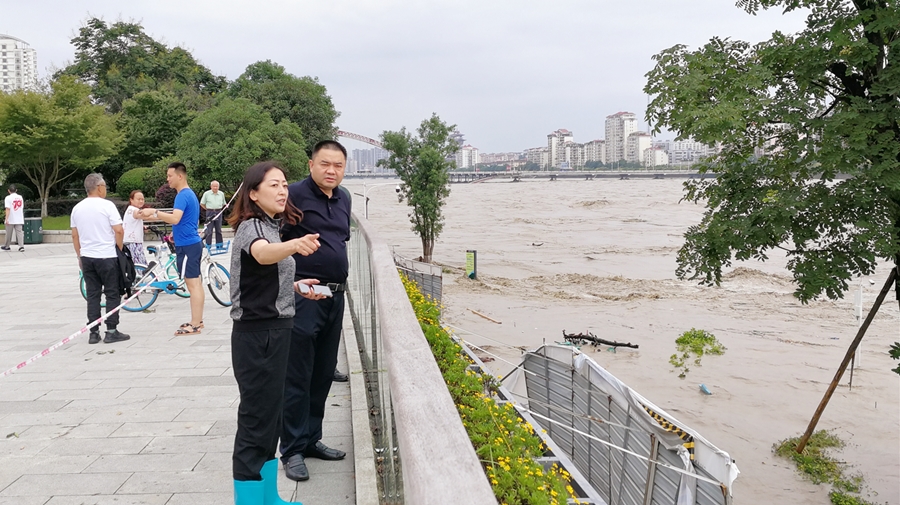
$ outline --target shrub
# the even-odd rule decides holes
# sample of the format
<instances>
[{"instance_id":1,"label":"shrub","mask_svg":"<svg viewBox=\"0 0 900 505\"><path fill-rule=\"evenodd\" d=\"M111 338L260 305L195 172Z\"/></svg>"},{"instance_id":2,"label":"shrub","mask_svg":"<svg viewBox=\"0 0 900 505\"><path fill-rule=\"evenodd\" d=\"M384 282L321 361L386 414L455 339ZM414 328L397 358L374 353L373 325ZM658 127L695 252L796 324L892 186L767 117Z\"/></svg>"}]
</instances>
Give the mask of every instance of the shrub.
<instances>
[{"instance_id":1,"label":"shrub","mask_svg":"<svg viewBox=\"0 0 900 505\"><path fill-rule=\"evenodd\" d=\"M701 361L703 354L710 354L719 355L723 354L726 348L718 341L714 335L704 330L692 328L684 332L676 341L676 348L682 355L675 354L671 355L669 361L674 367L683 369L678 376L683 379L689 370L685 363L694 355L694 365L700 366Z\"/></svg>"},{"instance_id":2,"label":"shrub","mask_svg":"<svg viewBox=\"0 0 900 505\"><path fill-rule=\"evenodd\" d=\"M168 183L164 183L155 193L156 203L157 208L170 208L174 206L174 201L177 194L176 190L170 187Z\"/></svg>"},{"instance_id":3,"label":"shrub","mask_svg":"<svg viewBox=\"0 0 900 505\"><path fill-rule=\"evenodd\" d=\"M132 190L140 190L146 194L147 191L145 187L144 181L146 174L154 169L152 168L134 168L123 173L117 181L116 192L123 197L127 199ZM159 188L158 184L155 188Z\"/></svg>"},{"instance_id":4,"label":"shrub","mask_svg":"<svg viewBox=\"0 0 900 505\"><path fill-rule=\"evenodd\" d=\"M574 490L568 482L572 477L555 463L547 472L536 459L545 455L545 447L531 425L520 418L511 402L499 406L488 392L497 390L498 380L489 374L474 372L468 368L471 363L446 329L439 324L440 309L434 301L421 293L414 282L401 275L408 296L461 418L462 423L479 457L499 503L511 505L557 505L566 503L569 497L579 504Z\"/></svg>"}]
</instances>

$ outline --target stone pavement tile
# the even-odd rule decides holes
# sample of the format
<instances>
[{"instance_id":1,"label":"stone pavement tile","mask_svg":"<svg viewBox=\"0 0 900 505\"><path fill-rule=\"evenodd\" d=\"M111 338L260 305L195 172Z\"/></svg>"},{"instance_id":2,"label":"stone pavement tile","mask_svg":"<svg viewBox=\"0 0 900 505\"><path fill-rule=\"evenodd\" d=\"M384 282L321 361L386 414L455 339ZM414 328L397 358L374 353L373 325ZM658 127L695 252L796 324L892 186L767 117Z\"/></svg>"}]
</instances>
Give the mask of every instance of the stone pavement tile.
<instances>
[{"instance_id":1,"label":"stone pavement tile","mask_svg":"<svg viewBox=\"0 0 900 505\"><path fill-rule=\"evenodd\" d=\"M139 408L128 408L124 407L116 409L104 410L97 411L86 419L84 423L112 423L139 422L168 422L176 420L184 409L178 408L154 408L142 406Z\"/></svg>"},{"instance_id":2,"label":"stone pavement tile","mask_svg":"<svg viewBox=\"0 0 900 505\"><path fill-rule=\"evenodd\" d=\"M230 470L232 467L232 453L230 450L227 452L210 452L204 453L203 457L194 468L194 471L204 472Z\"/></svg>"},{"instance_id":3,"label":"stone pavement tile","mask_svg":"<svg viewBox=\"0 0 900 505\"><path fill-rule=\"evenodd\" d=\"M59 413L83 413L87 416L92 415L98 411L112 411L137 410L148 407L152 402L145 399L138 399L126 401L116 398L106 399L90 399L74 400L59 409Z\"/></svg>"},{"instance_id":4,"label":"stone pavement tile","mask_svg":"<svg viewBox=\"0 0 900 505\"><path fill-rule=\"evenodd\" d=\"M237 413L233 408L185 408L172 420L181 422L210 420L215 421L236 419Z\"/></svg>"},{"instance_id":5,"label":"stone pavement tile","mask_svg":"<svg viewBox=\"0 0 900 505\"><path fill-rule=\"evenodd\" d=\"M117 370L98 370L93 369L84 371L74 379L94 379L98 380L115 379L144 378L150 376L153 372L149 370L135 370L131 369Z\"/></svg>"},{"instance_id":6,"label":"stone pavement tile","mask_svg":"<svg viewBox=\"0 0 900 505\"><path fill-rule=\"evenodd\" d=\"M106 438L121 426L124 421L119 422L103 423L87 423L72 427L66 432L65 437L70 438Z\"/></svg>"},{"instance_id":7,"label":"stone pavement tile","mask_svg":"<svg viewBox=\"0 0 900 505\"><path fill-rule=\"evenodd\" d=\"M7 413L35 413L54 412L65 406L68 402L65 400L57 400L51 401L47 400L29 401L2 401L4 394L0 389L0 412Z\"/></svg>"},{"instance_id":8,"label":"stone pavement tile","mask_svg":"<svg viewBox=\"0 0 900 505\"><path fill-rule=\"evenodd\" d=\"M50 499L50 496L32 496L30 497L0 497L0 505L46 505Z\"/></svg>"},{"instance_id":9,"label":"stone pavement tile","mask_svg":"<svg viewBox=\"0 0 900 505\"><path fill-rule=\"evenodd\" d=\"M207 434L211 436L224 435L229 435L234 436L237 430L237 420L235 415L233 419L227 420L217 420L214 425Z\"/></svg>"},{"instance_id":10,"label":"stone pavement tile","mask_svg":"<svg viewBox=\"0 0 900 505\"><path fill-rule=\"evenodd\" d=\"M205 339L203 340L198 340L192 343L190 347L219 347L230 346L230 339ZM229 350L230 353L230 347Z\"/></svg>"},{"instance_id":11,"label":"stone pavement tile","mask_svg":"<svg viewBox=\"0 0 900 505\"><path fill-rule=\"evenodd\" d=\"M323 423L323 437L327 439L334 437L352 436L352 425L345 421L332 421L327 419Z\"/></svg>"},{"instance_id":12,"label":"stone pavement tile","mask_svg":"<svg viewBox=\"0 0 900 505\"><path fill-rule=\"evenodd\" d=\"M55 390L65 390L88 389L94 388L104 381L101 379L91 379L87 380L71 379L69 380L59 380L33 381L23 385L18 391L29 390L44 392Z\"/></svg>"},{"instance_id":13,"label":"stone pavement tile","mask_svg":"<svg viewBox=\"0 0 900 505\"><path fill-rule=\"evenodd\" d=\"M187 451L204 453L211 452L226 452L230 454L233 450L234 434L226 436L196 436L174 437L155 437L141 452L142 454L161 453L178 453Z\"/></svg>"},{"instance_id":14,"label":"stone pavement tile","mask_svg":"<svg viewBox=\"0 0 900 505\"><path fill-rule=\"evenodd\" d=\"M151 443L152 437L124 437L120 438L97 438L91 439L87 438L79 439L62 438L54 440L52 444L46 445L40 452L39 457L50 457L56 455L71 455L92 454L96 455L111 454L140 454Z\"/></svg>"},{"instance_id":15,"label":"stone pavement tile","mask_svg":"<svg viewBox=\"0 0 900 505\"><path fill-rule=\"evenodd\" d=\"M41 452L42 450L51 445L51 441L46 439L36 440L20 439L16 437L0 441L0 459L5 459L6 456L33 456Z\"/></svg>"},{"instance_id":16,"label":"stone pavement tile","mask_svg":"<svg viewBox=\"0 0 900 505\"><path fill-rule=\"evenodd\" d=\"M20 440L26 440L30 439L37 440L50 440L65 436L73 429L77 427L76 425L55 424L57 425L42 425L24 426L17 430L13 430L17 433Z\"/></svg>"},{"instance_id":17,"label":"stone pavement tile","mask_svg":"<svg viewBox=\"0 0 900 505\"><path fill-rule=\"evenodd\" d=\"M4 390L2 396L5 401L16 402L31 402L40 398L46 393L46 390L40 390L28 387L33 383L23 383L21 386L14 389Z\"/></svg>"},{"instance_id":18,"label":"stone pavement tile","mask_svg":"<svg viewBox=\"0 0 900 505\"><path fill-rule=\"evenodd\" d=\"M350 505L355 503L355 484L353 479L330 479L325 486L320 483L316 483L316 477L311 471L311 476L309 481L298 483L295 496L291 499L302 501L303 505ZM452 503L452 499L447 501Z\"/></svg>"},{"instance_id":19,"label":"stone pavement tile","mask_svg":"<svg viewBox=\"0 0 900 505\"><path fill-rule=\"evenodd\" d=\"M176 408L222 408L232 406L237 400L237 396L233 397L222 397L192 398L180 397L158 398L154 399L148 404L147 409Z\"/></svg>"},{"instance_id":20,"label":"stone pavement tile","mask_svg":"<svg viewBox=\"0 0 900 505\"><path fill-rule=\"evenodd\" d=\"M228 375L234 376L229 365L228 367L216 366L217 367L194 368L190 369L162 368L152 371L148 377L174 377L178 378L185 377L214 377Z\"/></svg>"},{"instance_id":21,"label":"stone pavement tile","mask_svg":"<svg viewBox=\"0 0 900 505\"><path fill-rule=\"evenodd\" d=\"M111 496L55 496L43 505L166 505L171 498L172 494L136 494L130 495L120 494L116 494Z\"/></svg>"},{"instance_id":22,"label":"stone pavement tile","mask_svg":"<svg viewBox=\"0 0 900 505\"><path fill-rule=\"evenodd\" d=\"M101 456L85 469L84 473L140 472L187 472L193 470L204 454L196 453L182 453L180 454L149 454L127 455L109 455Z\"/></svg>"},{"instance_id":23,"label":"stone pavement tile","mask_svg":"<svg viewBox=\"0 0 900 505\"><path fill-rule=\"evenodd\" d=\"M100 456L93 455L67 455L65 456L54 456L52 459L52 464L48 464L48 458L25 456L10 456L4 458L5 471L2 472L9 475L13 475L17 478L24 474L69 473L78 473L82 471ZM2 489L2 484L0 484L0 489Z\"/></svg>"},{"instance_id":24,"label":"stone pavement tile","mask_svg":"<svg viewBox=\"0 0 900 505\"><path fill-rule=\"evenodd\" d=\"M56 425L61 424L72 425L76 425L84 421L87 417L89 413L74 411L63 411L59 412L52 412L42 413L38 412L12 413L5 416L0 422L0 427L7 424L14 425Z\"/></svg>"},{"instance_id":25,"label":"stone pavement tile","mask_svg":"<svg viewBox=\"0 0 900 505\"><path fill-rule=\"evenodd\" d=\"M174 378L155 378L140 377L136 378L118 378L105 380L96 386L98 388L126 388L141 387L158 388L173 387L178 379Z\"/></svg>"},{"instance_id":26,"label":"stone pavement tile","mask_svg":"<svg viewBox=\"0 0 900 505\"><path fill-rule=\"evenodd\" d=\"M171 498L165 505L226 505L233 502L233 489L225 493L179 493L173 494ZM233 486L233 479L230 484Z\"/></svg>"},{"instance_id":27,"label":"stone pavement tile","mask_svg":"<svg viewBox=\"0 0 900 505\"><path fill-rule=\"evenodd\" d=\"M183 377L177 380L174 386L179 387L213 386L236 386L236 379L232 376L223 375L221 376L211 377L207 376L191 377Z\"/></svg>"},{"instance_id":28,"label":"stone pavement tile","mask_svg":"<svg viewBox=\"0 0 900 505\"><path fill-rule=\"evenodd\" d=\"M192 397L199 398L222 397L233 398L239 395L238 389L236 384L228 386L202 386L198 387L144 388L133 387L121 393L120 398L125 399L150 399L180 397Z\"/></svg>"},{"instance_id":29,"label":"stone pavement tile","mask_svg":"<svg viewBox=\"0 0 900 505\"><path fill-rule=\"evenodd\" d=\"M352 473L354 469L354 464L351 458L337 461L327 461L314 458L306 458L305 461L311 476L322 476L323 479L332 479L333 474L344 473Z\"/></svg>"},{"instance_id":30,"label":"stone pavement tile","mask_svg":"<svg viewBox=\"0 0 900 505\"><path fill-rule=\"evenodd\" d=\"M109 438L130 437L166 437L199 436L206 435L210 430L214 423L210 421L202 421L200 422L131 422L125 423L117 430L110 435Z\"/></svg>"},{"instance_id":31,"label":"stone pavement tile","mask_svg":"<svg viewBox=\"0 0 900 505\"><path fill-rule=\"evenodd\" d=\"M90 495L99 494L110 495L116 492L132 475L128 473L100 474L88 476L80 474L56 474L31 475L27 474L22 476L0 492L0 496L4 497L60 495Z\"/></svg>"},{"instance_id":32,"label":"stone pavement tile","mask_svg":"<svg viewBox=\"0 0 900 505\"><path fill-rule=\"evenodd\" d=\"M116 399L129 390L125 388L109 388L101 389L74 390L53 390L46 392L42 399L47 400L66 400L89 399Z\"/></svg>"},{"instance_id":33,"label":"stone pavement tile","mask_svg":"<svg viewBox=\"0 0 900 505\"><path fill-rule=\"evenodd\" d=\"M225 493L233 494L233 480L231 468L225 470L206 472L194 472L190 471L182 472L142 472L134 474L121 488L119 492L128 494L151 493Z\"/></svg>"}]
</instances>

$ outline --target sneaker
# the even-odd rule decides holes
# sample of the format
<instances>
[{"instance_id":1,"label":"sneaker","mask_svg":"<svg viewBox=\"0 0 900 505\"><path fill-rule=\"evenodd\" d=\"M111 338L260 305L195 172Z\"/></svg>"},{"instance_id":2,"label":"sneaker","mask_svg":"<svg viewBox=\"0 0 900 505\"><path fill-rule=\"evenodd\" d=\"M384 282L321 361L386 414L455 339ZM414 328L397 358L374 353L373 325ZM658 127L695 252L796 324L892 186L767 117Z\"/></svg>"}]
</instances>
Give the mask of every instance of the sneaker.
<instances>
[{"instance_id":1,"label":"sneaker","mask_svg":"<svg viewBox=\"0 0 900 505\"><path fill-rule=\"evenodd\" d=\"M23 247L19 247L18 251L20 252L24 252L25 250L25 248Z\"/></svg>"},{"instance_id":2,"label":"sneaker","mask_svg":"<svg viewBox=\"0 0 900 505\"><path fill-rule=\"evenodd\" d=\"M9 251L11 248L7 246L0 246L0 249L7 251Z\"/></svg>"},{"instance_id":3,"label":"sneaker","mask_svg":"<svg viewBox=\"0 0 900 505\"><path fill-rule=\"evenodd\" d=\"M130 339L130 335L120 332L116 329L114 329L106 332L104 343L113 343L128 340Z\"/></svg>"},{"instance_id":4,"label":"sneaker","mask_svg":"<svg viewBox=\"0 0 900 505\"><path fill-rule=\"evenodd\" d=\"M89 337L89 344L96 344L100 342L101 338L99 332L95 332L91 331Z\"/></svg>"}]
</instances>

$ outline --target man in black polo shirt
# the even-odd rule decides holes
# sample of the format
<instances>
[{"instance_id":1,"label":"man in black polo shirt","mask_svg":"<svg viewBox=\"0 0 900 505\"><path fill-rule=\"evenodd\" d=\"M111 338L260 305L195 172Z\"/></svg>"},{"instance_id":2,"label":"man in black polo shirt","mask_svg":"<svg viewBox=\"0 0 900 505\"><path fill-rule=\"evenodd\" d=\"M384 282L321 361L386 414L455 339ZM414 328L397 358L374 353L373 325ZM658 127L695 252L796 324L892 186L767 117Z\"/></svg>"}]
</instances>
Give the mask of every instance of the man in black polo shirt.
<instances>
[{"instance_id":1,"label":"man in black polo shirt","mask_svg":"<svg viewBox=\"0 0 900 505\"><path fill-rule=\"evenodd\" d=\"M327 447L321 442L326 400L334 377L343 320L345 285L348 274L347 242L350 238L350 221L351 203L349 197L339 186L343 178L346 161L346 149L336 141L326 140L315 144L309 165L310 177L289 186L289 199L304 214L299 224L282 228L282 239L287 240L313 233L319 234L320 249L308 256L294 255L296 266L295 279L317 279L333 291L333 297L313 301L295 294L295 311L287 375L285 380L283 422L280 450L287 477L297 481L307 480L310 476L303 457L337 460L345 458L345 452Z\"/></svg>"}]
</instances>

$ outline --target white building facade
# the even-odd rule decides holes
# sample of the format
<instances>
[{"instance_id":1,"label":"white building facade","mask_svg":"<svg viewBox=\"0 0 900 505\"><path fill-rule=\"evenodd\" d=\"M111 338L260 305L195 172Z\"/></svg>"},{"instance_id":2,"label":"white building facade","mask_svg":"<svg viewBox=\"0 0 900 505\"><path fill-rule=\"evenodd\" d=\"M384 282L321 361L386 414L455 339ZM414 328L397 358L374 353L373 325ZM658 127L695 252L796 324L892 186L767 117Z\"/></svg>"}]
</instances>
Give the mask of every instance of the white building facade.
<instances>
[{"instance_id":1,"label":"white building facade","mask_svg":"<svg viewBox=\"0 0 900 505\"><path fill-rule=\"evenodd\" d=\"M547 135L547 147L550 159L549 164L551 168L558 168L563 164L568 162L566 155L566 144L574 141L573 133L565 129L560 129Z\"/></svg>"},{"instance_id":2,"label":"white building facade","mask_svg":"<svg viewBox=\"0 0 900 505\"><path fill-rule=\"evenodd\" d=\"M612 163L626 159L626 141L629 135L637 130L637 120L635 114L630 112L619 112L609 116L607 116L605 124L605 133L606 163Z\"/></svg>"},{"instance_id":3,"label":"white building facade","mask_svg":"<svg viewBox=\"0 0 900 505\"><path fill-rule=\"evenodd\" d=\"M455 156L456 168L459 169L467 169L474 170L477 164L480 162L478 149L470 145L463 145L457 152Z\"/></svg>"},{"instance_id":4,"label":"white building facade","mask_svg":"<svg viewBox=\"0 0 900 505\"><path fill-rule=\"evenodd\" d=\"M644 162L644 154L645 150L651 147L652 140L650 135L645 132L634 132L629 134L626 141L626 155L625 160L630 163L643 164Z\"/></svg>"},{"instance_id":5,"label":"white building facade","mask_svg":"<svg viewBox=\"0 0 900 505\"><path fill-rule=\"evenodd\" d=\"M36 52L25 41L8 35L0 34L0 91L8 93L18 89L31 90L36 89L38 82Z\"/></svg>"},{"instance_id":6,"label":"white building facade","mask_svg":"<svg viewBox=\"0 0 900 505\"><path fill-rule=\"evenodd\" d=\"M604 140L594 140L584 144L584 162L599 162L605 164L606 162L606 149Z\"/></svg>"},{"instance_id":7,"label":"white building facade","mask_svg":"<svg viewBox=\"0 0 900 505\"><path fill-rule=\"evenodd\" d=\"M644 166L649 167L660 167L669 165L669 157L665 150L659 147L651 147L646 149L645 149L643 157L644 161Z\"/></svg>"}]
</instances>

